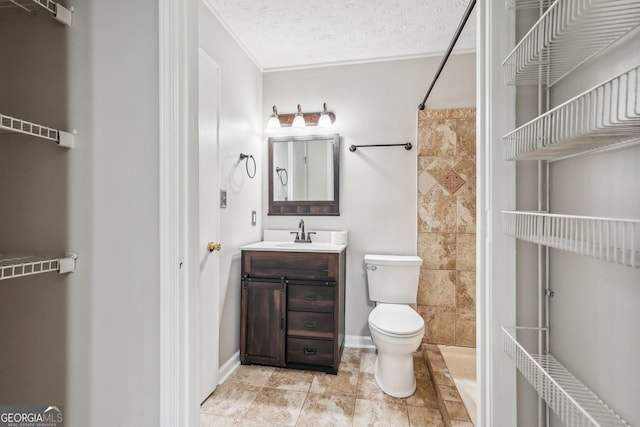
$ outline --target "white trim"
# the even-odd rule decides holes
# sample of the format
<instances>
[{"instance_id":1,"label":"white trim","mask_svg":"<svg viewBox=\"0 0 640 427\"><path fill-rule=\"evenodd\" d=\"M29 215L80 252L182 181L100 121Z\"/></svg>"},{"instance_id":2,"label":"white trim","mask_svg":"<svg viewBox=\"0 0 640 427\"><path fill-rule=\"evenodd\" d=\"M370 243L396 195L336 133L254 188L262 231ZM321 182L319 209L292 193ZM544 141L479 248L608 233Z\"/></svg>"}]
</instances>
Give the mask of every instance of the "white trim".
<instances>
[{"instance_id":1,"label":"white trim","mask_svg":"<svg viewBox=\"0 0 640 427\"><path fill-rule=\"evenodd\" d=\"M264 72L263 68L258 62L248 49L231 29L227 23L217 11L211 2L211 0L201 0L203 4L207 7L220 23L226 31L238 45L241 49L247 56L256 66L261 72Z\"/></svg>"},{"instance_id":2,"label":"white trim","mask_svg":"<svg viewBox=\"0 0 640 427\"><path fill-rule=\"evenodd\" d=\"M477 180L477 238L476 245L477 285L476 296L477 318L478 427L504 427L517 425L516 371L502 350L500 328L503 324L514 324L516 316L515 257L515 239L503 235L501 224L502 220L500 212L509 206L515 206L515 164L503 160L499 143L501 134L515 126L515 89L504 84L502 76L501 62L515 43L515 29L514 12L507 9L499 2L479 2L478 24L477 95Z\"/></svg>"},{"instance_id":3,"label":"white trim","mask_svg":"<svg viewBox=\"0 0 640 427\"><path fill-rule=\"evenodd\" d=\"M383 62L398 61L416 59L441 57L445 54L444 50L439 52L433 52L409 55L404 55L381 57L375 57L340 61L319 63L303 64L279 67L268 67L261 70L264 73L301 70L339 66L353 65ZM460 49L455 50L451 55L459 55L472 53L476 53L476 48L466 49Z\"/></svg>"},{"instance_id":4,"label":"white trim","mask_svg":"<svg viewBox=\"0 0 640 427\"><path fill-rule=\"evenodd\" d=\"M376 348L370 336L345 335L345 347L360 348Z\"/></svg>"},{"instance_id":5,"label":"white trim","mask_svg":"<svg viewBox=\"0 0 640 427\"><path fill-rule=\"evenodd\" d=\"M218 376L218 384L223 384L229 377L240 365L240 352L239 350L231 356L219 369Z\"/></svg>"},{"instance_id":6,"label":"white trim","mask_svg":"<svg viewBox=\"0 0 640 427\"><path fill-rule=\"evenodd\" d=\"M160 427L168 427L180 424L180 371L178 354L179 342L178 318L179 314L178 300L179 278L179 248L177 231L179 219L177 196L177 179L178 167L176 162L179 137L179 132L176 120L176 100L178 93L177 84L178 64L175 58L178 39L174 36L179 30L175 17L179 3L171 0L159 0L159 120L160 124L159 153L159 209L160 305L159 309L160 321L160 370L159 374L160 390Z\"/></svg>"},{"instance_id":7,"label":"white trim","mask_svg":"<svg viewBox=\"0 0 640 427\"><path fill-rule=\"evenodd\" d=\"M159 309L160 339L160 370L159 375L160 427L180 426L195 427L199 425L199 414L197 380L198 365L192 360L199 354L193 351L193 343L189 336L194 310L189 309L192 297L190 293L189 255L186 251L187 223L185 203L187 199L185 175L188 147L194 145L193 114L193 80L189 78L194 66L193 52L197 42L197 26L192 25L197 14L197 0L159 0L159 121L160 125L159 156L159 211L160 305Z\"/></svg>"}]
</instances>

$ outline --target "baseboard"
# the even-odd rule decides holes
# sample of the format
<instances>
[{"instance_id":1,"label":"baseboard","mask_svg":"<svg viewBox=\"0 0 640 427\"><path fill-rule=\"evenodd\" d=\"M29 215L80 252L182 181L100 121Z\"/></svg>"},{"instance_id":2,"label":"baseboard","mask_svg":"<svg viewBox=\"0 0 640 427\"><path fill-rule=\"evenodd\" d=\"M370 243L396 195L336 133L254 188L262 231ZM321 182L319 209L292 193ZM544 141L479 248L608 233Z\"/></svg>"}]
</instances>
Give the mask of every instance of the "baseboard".
<instances>
[{"instance_id":1,"label":"baseboard","mask_svg":"<svg viewBox=\"0 0 640 427\"><path fill-rule=\"evenodd\" d=\"M362 348L376 348L370 336L366 336L346 335L345 338L345 347Z\"/></svg>"},{"instance_id":2,"label":"baseboard","mask_svg":"<svg viewBox=\"0 0 640 427\"><path fill-rule=\"evenodd\" d=\"M219 379L218 384L224 383L229 376L240 366L240 358L239 360L240 352L238 351L230 357L219 369L218 377Z\"/></svg>"}]
</instances>

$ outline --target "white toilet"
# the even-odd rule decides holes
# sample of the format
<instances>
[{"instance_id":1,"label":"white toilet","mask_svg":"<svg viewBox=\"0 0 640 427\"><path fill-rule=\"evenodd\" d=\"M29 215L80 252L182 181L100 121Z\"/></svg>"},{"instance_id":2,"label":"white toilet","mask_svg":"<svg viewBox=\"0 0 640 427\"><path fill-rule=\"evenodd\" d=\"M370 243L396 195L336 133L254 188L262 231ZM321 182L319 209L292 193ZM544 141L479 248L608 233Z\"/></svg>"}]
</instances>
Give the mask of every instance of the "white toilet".
<instances>
[{"instance_id":1,"label":"white toilet","mask_svg":"<svg viewBox=\"0 0 640 427\"><path fill-rule=\"evenodd\" d=\"M413 353L420 345L424 332L424 320L409 304L416 305L420 267L423 259L415 256L375 255L365 255L364 260L366 264L369 294L370 299L377 304L367 319L372 339L377 349L377 357L375 371L375 380L382 391L391 396L401 398L410 396L415 392L416 383L413 365Z\"/></svg>"}]
</instances>

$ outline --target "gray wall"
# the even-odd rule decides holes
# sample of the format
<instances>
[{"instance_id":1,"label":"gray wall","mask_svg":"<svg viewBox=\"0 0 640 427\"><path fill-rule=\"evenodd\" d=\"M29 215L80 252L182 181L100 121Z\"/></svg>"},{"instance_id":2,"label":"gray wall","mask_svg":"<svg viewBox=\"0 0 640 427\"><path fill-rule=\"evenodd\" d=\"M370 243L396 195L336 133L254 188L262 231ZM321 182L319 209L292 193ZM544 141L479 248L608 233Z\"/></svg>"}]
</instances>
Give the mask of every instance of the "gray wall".
<instances>
[{"instance_id":1,"label":"gray wall","mask_svg":"<svg viewBox=\"0 0 640 427\"><path fill-rule=\"evenodd\" d=\"M304 111L321 111L323 102L336 114L335 129L342 137L340 168L340 217L306 217L305 222L307 230L336 230L345 229L349 231L349 245L347 259L346 307L346 335L369 336L367 318L372 306L367 296L363 258L366 253L415 254L417 245L417 149L407 151L400 147L359 149L355 154L347 149L352 144L411 143L417 148L417 106L422 100L440 61L440 57L264 73L263 126L267 123L273 105L277 105L279 113L293 113L299 103ZM475 54L452 55L428 102L427 109L475 107ZM265 139L263 150L263 204L265 229L296 229L300 217L267 216L267 148Z\"/></svg>"},{"instance_id":2,"label":"gray wall","mask_svg":"<svg viewBox=\"0 0 640 427\"><path fill-rule=\"evenodd\" d=\"M262 91L262 73L226 31L207 6L199 2L200 45L220 66L220 85L221 89L219 135L219 168L221 189L227 190L227 208L220 211L220 240L222 244L220 268L220 341L219 358L221 366L239 350L240 310L240 255L239 246L261 240L261 223L262 207L261 200L262 182L261 157L262 113L261 109ZM245 162L238 163L240 153L251 154L256 158L257 170L254 180L249 178L245 169ZM257 211L258 224L251 226L251 210Z\"/></svg>"},{"instance_id":3,"label":"gray wall","mask_svg":"<svg viewBox=\"0 0 640 427\"><path fill-rule=\"evenodd\" d=\"M1 201L0 252L55 253L78 251L78 272L62 278L52 273L3 283L0 292L1 334L3 354L0 364L0 400L4 404L63 404L69 426L159 425L158 226L158 4L152 0L103 2L91 0L76 0L73 27L60 26L45 15L3 18L0 39L17 41L2 45L1 111L64 129L77 129L77 146L71 152L31 138L3 137L0 160Z\"/></svg>"},{"instance_id":4,"label":"gray wall","mask_svg":"<svg viewBox=\"0 0 640 427\"><path fill-rule=\"evenodd\" d=\"M577 377L632 425L640 424L640 411L637 405L637 397L640 393L640 372L637 368L637 355L640 350L640 334L636 326L640 323L639 305L640 299L640 271L551 249L550 283L555 295L550 304L551 353ZM550 206L553 213L640 219L640 146L620 151L580 157L552 163L550 167ZM640 64L640 31L637 30L582 66L551 89L551 107ZM535 245L520 243L518 248L519 288L518 320L520 324L535 324ZM535 209L535 168L532 162L518 163L519 195L519 209ZM528 384L520 383L519 425L528 426L538 425L535 419L536 407L535 398ZM518 110L521 114L520 123L535 116L536 102L535 94L531 89L519 88ZM562 425L553 416L551 425Z\"/></svg>"}]
</instances>

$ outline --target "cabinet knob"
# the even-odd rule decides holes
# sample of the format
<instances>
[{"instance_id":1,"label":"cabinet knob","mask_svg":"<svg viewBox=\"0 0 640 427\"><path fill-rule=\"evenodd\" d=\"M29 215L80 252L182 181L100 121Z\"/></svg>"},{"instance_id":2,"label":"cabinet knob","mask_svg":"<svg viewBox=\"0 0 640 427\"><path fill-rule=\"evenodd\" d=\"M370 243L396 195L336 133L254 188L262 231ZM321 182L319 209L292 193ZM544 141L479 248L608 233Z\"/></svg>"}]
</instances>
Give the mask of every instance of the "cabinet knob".
<instances>
[{"instance_id":1,"label":"cabinet knob","mask_svg":"<svg viewBox=\"0 0 640 427\"><path fill-rule=\"evenodd\" d=\"M209 252L218 251L222 250L221 249L221 244L219 243L210 242L207 244L207 248Z\"/></svg>"}]
</instances>

